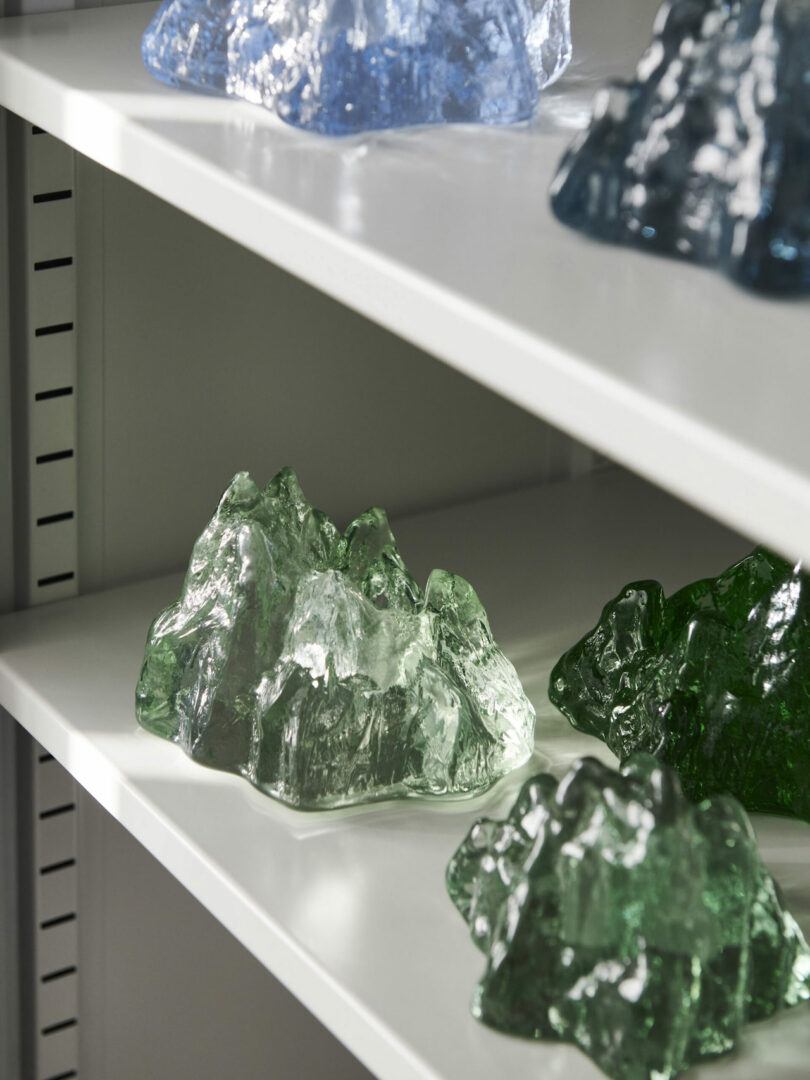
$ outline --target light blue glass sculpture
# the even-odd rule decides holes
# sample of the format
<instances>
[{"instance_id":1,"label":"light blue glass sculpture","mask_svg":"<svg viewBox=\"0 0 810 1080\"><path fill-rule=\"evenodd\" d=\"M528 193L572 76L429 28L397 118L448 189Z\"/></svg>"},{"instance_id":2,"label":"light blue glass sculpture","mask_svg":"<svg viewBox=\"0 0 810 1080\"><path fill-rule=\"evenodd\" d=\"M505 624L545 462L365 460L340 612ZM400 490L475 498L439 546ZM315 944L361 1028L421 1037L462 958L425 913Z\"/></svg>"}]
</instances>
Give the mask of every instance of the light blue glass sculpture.
<instances>
[{"instance_id":1,"label":"light blue glass sculpture","mask_svg":"<svg viewBox=\"0 0 810 1080\"><path fill-rule=\"evenodd\" d=\"M332 136L405 125L456 122L505 123L529 118L536 107L539 90L562 74L571 57L569 0L165 0L144 34L142 52L148 72L171 85L239 97L271 108L288 123Z\"/></svg>"}]
</instances>

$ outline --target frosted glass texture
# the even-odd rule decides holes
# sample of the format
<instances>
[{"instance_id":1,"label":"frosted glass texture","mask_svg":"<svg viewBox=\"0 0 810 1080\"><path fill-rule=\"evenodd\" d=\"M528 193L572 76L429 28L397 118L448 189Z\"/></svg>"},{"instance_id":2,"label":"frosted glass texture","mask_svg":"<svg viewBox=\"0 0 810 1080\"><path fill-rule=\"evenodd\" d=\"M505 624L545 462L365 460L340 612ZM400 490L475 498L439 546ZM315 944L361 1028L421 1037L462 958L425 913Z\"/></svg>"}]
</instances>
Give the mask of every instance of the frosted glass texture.
<instances>
[{"instance_id":1,"label":"frosted glass texture","mask_svg":"<svg viewBox=\"0 0 810 1080\"><path fill-rule=\"evenodd\" d=\"M293 125L333 136L407 125L458 122L505 123L530 118L537 104L539 90L560 76L571 58L569 0L313 0L165 0L143 36L143 60L151 75L174 86L236 96L269 108Z\"/></svg>"}]
</instances>

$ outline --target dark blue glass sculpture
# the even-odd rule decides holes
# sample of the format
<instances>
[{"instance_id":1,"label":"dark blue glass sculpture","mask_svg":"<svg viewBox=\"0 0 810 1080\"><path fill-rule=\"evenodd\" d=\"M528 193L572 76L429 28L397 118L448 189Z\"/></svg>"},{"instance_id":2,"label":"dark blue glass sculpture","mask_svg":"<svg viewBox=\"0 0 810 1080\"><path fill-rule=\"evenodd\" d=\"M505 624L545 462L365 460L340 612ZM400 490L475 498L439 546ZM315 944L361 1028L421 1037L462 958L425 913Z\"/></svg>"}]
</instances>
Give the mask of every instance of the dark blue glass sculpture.
<instances>
[{"instance_id":1,"label":"dark blue glass sculpture","mask_svg":"<svg viewBox=\"0 0 810 1080\"><path fill-rule=\"evenodd\" d=\"M289 123L328 135L405 125L454 122L504 123L528 118L536 107L539 89L559 76L571 56L569 0L165 0L143 37L142 54L149 73L171 85L236 96L269 107Z\"/></svg>"},{"instance_id":2,"label":"dark blue glass sculpture","mask_svg":"<svg viewBox=\"0 0 810 1080\"><path fill-rule=\"evenodd\" d=\"M740 283L766 292L797 293L810 290L810 0L670 0L659 12L652 42L630 83L615 84L596 99L591 126L566 153L552 187L552 209L561 221L599 238L716 265Z\"/></svg>"}]
</instances>

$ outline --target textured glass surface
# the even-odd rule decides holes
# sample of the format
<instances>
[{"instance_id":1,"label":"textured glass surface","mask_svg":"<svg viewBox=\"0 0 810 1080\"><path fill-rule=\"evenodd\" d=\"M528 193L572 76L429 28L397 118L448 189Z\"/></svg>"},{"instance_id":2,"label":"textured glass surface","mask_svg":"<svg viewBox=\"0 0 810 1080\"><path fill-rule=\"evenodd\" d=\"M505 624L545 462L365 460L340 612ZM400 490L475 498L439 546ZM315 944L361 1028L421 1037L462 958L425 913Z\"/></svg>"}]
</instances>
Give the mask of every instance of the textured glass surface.
<instances>
[{"instance_id":1,"label":"textured glass surface","mask_svg":"<svg viewBox=\"0 0 810 1080\"><path fill-rule=\"evenodd\" d=\"M810 0L671 0L659 11L655 34L632 83L615 85L596 99L591 125L564 157L552 189L552 209L563 222L602 239L684 257L721 268L739 282L759 290L790 293L810 290L810 35Z\"/></svg>"},{"instance_id":2,"label":"textured glass surface","mask_svg":"<svg viewBox=\"0 0 810 1080\"><path fill-rule=\"evenodd\" d=\"M273 109L288 123L332 135L405 125L453 122L505 123L530 117L536 106L539 89L560 75L571 58L569 0L225 0L165 0L143 37L142 54L149 73L173 85L234 95Z\"/></svg>"},{"instance_id":3,"label":"textured glass surface","mask_svg":"<svg viewBox=\"0 0 810 1080\"><path fill-rule=\"evenodd\" d=\"M502 1031L537 1039L559 1039L577 1044L614 1080L665 1080L696 1061L729 1051L738 1040L742 1025L810 998L810 951L793 917L782 908L778 889L762 863L745 813L735 799L723 795L694 806L684 798L674 770L641 753L618 772L588 757L574 765L560 783L547 773L527 781L506 821L480 820L448 864L447 885L453 901L469 925L473 939L487 956L487 968L474 996L473 1014Z\"/></svg>"},{"instance_id":4,"label":"textured glass surface","mask_svg":"<svg viewBox=\"0 0 810 1080\"><path fill-rule=\"evenodd\" d=\"M764 549L758 549L716 578L697 581L666 599L659 583L648 580L627 585L604 609L597 627L563 655L551 673L548 696L577 729L603 738L621 760L637 750L647 750L678 769L685 792L695 800L719 792L731 792L750 810L788 814L810 820L810 578L794 566Z\"/></svg>"},{"instance_id":5,"label":"textured glass surface","mask_svg":"<svg viewBox=\"0 0 810 1080\"><path fill-rule=\"evenodd\" d=\"M197 762L241 774L266 793L300 809L317 809L410 795L464 795L481 791L531 756L535 715L513 668L493 640L483 607L468 582L450 573L434 569L423 594L403 563L383 510L369 509L340 534L331 521L308 504L291 469L284 469L261 492L246 473L236 475L209 524L195 545L180 599L161 613L151 627L136 695L138 720L150 731L179 743Z\"/></svg>"}]
</instances>

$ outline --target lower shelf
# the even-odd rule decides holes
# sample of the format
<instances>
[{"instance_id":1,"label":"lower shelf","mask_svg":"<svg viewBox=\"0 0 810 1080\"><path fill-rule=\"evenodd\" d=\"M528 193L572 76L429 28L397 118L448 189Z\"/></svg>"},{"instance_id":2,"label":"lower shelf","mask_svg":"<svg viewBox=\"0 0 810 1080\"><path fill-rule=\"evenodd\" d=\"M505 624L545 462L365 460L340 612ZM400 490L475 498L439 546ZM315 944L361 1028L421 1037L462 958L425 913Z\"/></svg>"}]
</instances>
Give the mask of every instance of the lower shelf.
<instances>
[{"instance_id":1,"label":"lower shelf","mask_svg":"<svg viewBox=\"0 0 810 1080\"><path fill-rule=\"evenodd\" d=\"M477 800L441 805L410 802L333 813L299 814L271 801L240 779L195 765L177 748L137 728L132 703L148 624L180 588L174 576L5 616L0 622L0 703L381 1080L436 1080L446 1078L532 1080L541 1075L594 1079L602 1075L577 1049L561 1044L534 1044L498 1035L473 1021L468 1003L484 962L445 893L443 877L447 861L476 816L503 814L526 776L544 767L559 772L582 753L610 757L600 742L574 733L548 704L545 689L549 670L563 649L596 620L603 604L633 578L658 577L668 591L695 577L715 573L751 548L749 543L626 473L611 472L394 522L404 557L420 581L434 565L457 571L472 581L489 613L495 635L515 663L539 713L534 760ZM772 1022L750 1028L739 1052L690 1076L756 1080L805 1076L810 1047L806 1010L798 1009ZM766 861L783 887L790 908L810 934L810 825L760 816L754 821Z\"/></svg>"}]
</instances>

